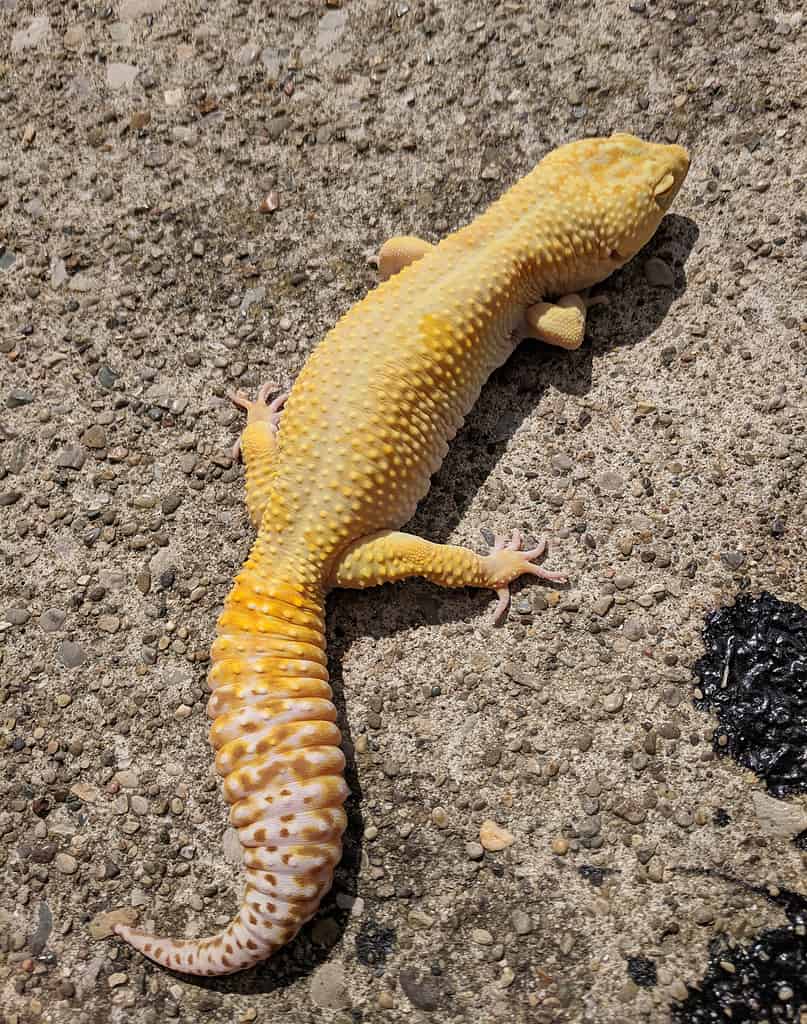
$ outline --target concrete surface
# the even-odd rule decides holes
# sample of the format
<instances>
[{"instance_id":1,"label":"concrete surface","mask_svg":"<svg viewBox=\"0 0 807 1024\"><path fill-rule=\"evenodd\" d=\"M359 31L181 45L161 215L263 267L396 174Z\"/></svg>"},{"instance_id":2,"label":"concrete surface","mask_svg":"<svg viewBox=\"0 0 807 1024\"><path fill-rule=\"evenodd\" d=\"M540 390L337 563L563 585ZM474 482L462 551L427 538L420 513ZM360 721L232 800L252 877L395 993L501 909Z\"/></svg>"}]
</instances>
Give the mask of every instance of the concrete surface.
<instances>
[{"instance_id":1,"label":"concrete surface","mask_svg":"<svg viewBox=\"0 0 807 1024\"><path fill-rule=\"evenodd\" d=\"M663 1022L704 972L710 940L723 933L738 941L783 920L782 912L731 883L678 870L717 868L737 879L805 890L805 862L791 839L805 800L773 815L756 778L712 753L713 720L692 708L690 664L700 655L703 614L747 586L807 604L805 544L805 121L805 33L799 2L346 0L340 3L125 0L109 4L0 0L0 680L3 799L0 813L2 1013L9 1024L120 1021L397 1021ZM205 659L219 605L250 543L240 467L228 455L242 419L223 397L228 387L287 386L320 336L376 281L370 257L388 235L412 231L433 240L474 216L557 143L619 129L687 145L694 160L687 184L648 250L605 286L611 305L593 310L586 346L570 355L527 342L488 385L411 527L429 537L485 547L481 531L517 527L552 538L548 567L569 570L570 587L519 586L505 627L490 628L491 595L444 592L420 582L330 598L329 643L354 793L345 859L320 915L287 951L249 974L206 983L168 975L89 927L103 911L127 906L172 934L204 935L229 917L241 889L205 733ZM515 841L499 853L477 846L483 820L507 828ZM631 981L628 957L655 961L656 985Z\"/></svg>"}]
</instances>

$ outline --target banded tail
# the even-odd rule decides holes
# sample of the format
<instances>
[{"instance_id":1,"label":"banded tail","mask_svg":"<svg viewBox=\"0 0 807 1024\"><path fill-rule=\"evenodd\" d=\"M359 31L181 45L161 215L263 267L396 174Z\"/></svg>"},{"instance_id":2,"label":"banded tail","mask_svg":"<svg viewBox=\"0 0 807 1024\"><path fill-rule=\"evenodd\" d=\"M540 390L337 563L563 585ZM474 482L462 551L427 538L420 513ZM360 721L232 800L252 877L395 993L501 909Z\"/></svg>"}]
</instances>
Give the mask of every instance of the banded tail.
<instances>
[{"instance_id":1,"label":"banded tail","mask_svg":"<svg viewBox=\"0 0 807 1024\"><path fill-rule=\"evenodd\" d=\"M231 804L230 822L237 830L243 848L246 886L239 913L221 933L199 940L178 940L154 936L124 925L116 925L115 932L150 959L170 969L197 975L229 974L255 965L289 942L316 911L332 883L334 869L341 856L341 837L347 822L342 806L349 792L343 777L344 764L325 655L323 597L310 597L310 587L265 576L250 557L226 600L211 653L209 716L214 719L210 734L226 800Z\"/></svg>"}]
</instances>

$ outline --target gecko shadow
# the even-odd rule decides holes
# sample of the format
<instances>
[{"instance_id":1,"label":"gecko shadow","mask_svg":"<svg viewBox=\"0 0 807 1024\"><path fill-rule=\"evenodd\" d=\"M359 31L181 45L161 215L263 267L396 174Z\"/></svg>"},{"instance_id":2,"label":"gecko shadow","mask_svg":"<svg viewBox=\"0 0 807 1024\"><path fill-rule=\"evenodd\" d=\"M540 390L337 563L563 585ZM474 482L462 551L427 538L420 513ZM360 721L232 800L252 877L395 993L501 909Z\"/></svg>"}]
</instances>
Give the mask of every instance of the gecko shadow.
<instances>
[{"instance_id":1,"label":"gecko shadow","mask_svg":"<svg viewBox=\"0 0 807 1024\"><path fill-rule=\"evenodd\" d=\"M607 360L609 351L634 346L649 337L663 321L673 301L686 291L685 264L700 234L695 223L688 218L673 214L665 217L653 239L634 260L597 289L608 296L609 306L595 307L589 318L586 343L578 350L569 352L552 348L530 339L522 343L510 358L488 381L432 482L431 489L404 530L439 543L448 542L470 504L505 454L509 442L552 388L562 396L582 397L591 390L595 359ZM454 592L448 600L443 589L422 579L411 579L362 591L339 591L337 622L347 637L387 636L419 625L458 621L491 603L491 593L469 589ZM652 257L663 258L675 271L674 287L654 288L647 281L642 267ZM586 430L583 425L555 420L555 436ZM539 537L542 523L523 523Z\"/></svg>"},{"instance_id":2,"label":"gecko shadow","mask_svg":"<svg viewBox=\"0 0 807 1024\"><path fill-rule=\"evenodd\" d=\"M474 498L504 454L508 443L550 388L577 398L588 393L592 384L594 357L607 358L608 351L642 342L660 325L670 306L686 289L684 266L699 234L695 222L677 215L668 215L640 256L608 280L602 290L608 294L610 305L593 311L586 344L576 352L559 351L527 339L502 368L492 375L462 429L452 443L428 494L405 529L438 542L446 542ZM345 806L348 817L343 857L335 872L334 884L315 916L289 945L252 969L233 975L207 978L176 974L178 980L212 994L264 995L283 988L309 974L327 959L346 929L351 910L336 903L336 893L356 896L363 841L362 795L345 704L342 662L352 643L359 638L388 636L421 624L455 621L475 612L491 595L477 591L458 592L448 601L437 586L422 580L410 580L362 591L335 591L328 597L327 632L329 667L347 763L344 773L352 794ZM655 289L648 284L640 267L652 256L660 257L676 269L673 288Z\"/></svg>"}]
</instances>

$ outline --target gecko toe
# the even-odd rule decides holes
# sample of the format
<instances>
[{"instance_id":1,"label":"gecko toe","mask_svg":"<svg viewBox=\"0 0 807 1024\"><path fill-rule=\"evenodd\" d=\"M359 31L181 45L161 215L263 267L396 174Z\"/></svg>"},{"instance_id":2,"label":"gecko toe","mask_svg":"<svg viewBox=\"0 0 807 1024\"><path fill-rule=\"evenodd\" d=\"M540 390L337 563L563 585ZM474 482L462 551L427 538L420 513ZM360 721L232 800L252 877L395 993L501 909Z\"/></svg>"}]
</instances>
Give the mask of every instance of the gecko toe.
<instances>
[{"instance_id":1,"label":"gecko toe","mask_svg":"<svg viewBox=\"0 0 807 1024\"><path fill-rule=\"evenodd\" d=\"M496 590L498 600L493 612L493 622L497 623L505 616L510 604L510 592L509 585Z\"/></svg>"}]
</instances>

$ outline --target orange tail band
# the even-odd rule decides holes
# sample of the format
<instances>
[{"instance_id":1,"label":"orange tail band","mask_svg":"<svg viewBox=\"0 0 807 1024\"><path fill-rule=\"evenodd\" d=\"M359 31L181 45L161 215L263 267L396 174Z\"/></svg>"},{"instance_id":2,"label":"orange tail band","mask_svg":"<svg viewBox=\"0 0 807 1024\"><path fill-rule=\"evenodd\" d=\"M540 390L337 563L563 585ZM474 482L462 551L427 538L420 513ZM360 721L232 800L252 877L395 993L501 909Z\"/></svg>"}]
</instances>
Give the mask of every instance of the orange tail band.
<instances>
[{"instance_id":1,"label":"orange tail band","mask_svg":"<svg viewBox=\"0 0 807 1024\"><path fill-rule=\"evenodd\" d=\"M229 974L255 965L289 942L313 915L332 883L334 869L341 857L341 837L347 824L343 804L349 792L343 777L344 762L326 665L322 600L312 600L300 585L263 578L249 562L237 579L220 618L211 658L209 716L214 719L210 734L218 772L224 776L223 794L231 805L230 819L242 843L247 884L239 913L221 933L202 939L178 940L154 936L124 925L116 925L116 933L153 961L171 969L198 975Z\"/></svg>"}]
</instances>

